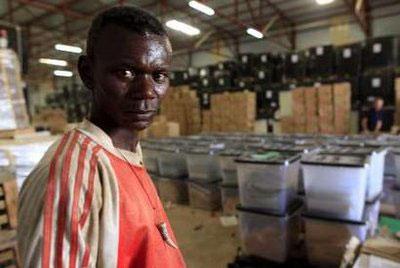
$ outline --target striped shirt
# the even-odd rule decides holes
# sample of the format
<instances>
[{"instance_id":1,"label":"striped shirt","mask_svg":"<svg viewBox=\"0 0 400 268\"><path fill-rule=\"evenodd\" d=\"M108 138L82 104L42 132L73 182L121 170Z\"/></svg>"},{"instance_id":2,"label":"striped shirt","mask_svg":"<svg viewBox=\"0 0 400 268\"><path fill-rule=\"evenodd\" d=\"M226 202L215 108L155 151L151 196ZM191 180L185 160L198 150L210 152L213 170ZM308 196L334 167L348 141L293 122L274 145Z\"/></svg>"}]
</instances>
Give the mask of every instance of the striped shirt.
<instances>
[{"instance_id":1,"label":"striped shirt","mask_svg":"<svg viewBox=\"0 0 400 268\"><path fill-rule=\"evenodd\" d=\"M142 156L140 146L136 148L136 153L115 148L109 136L98 127L86 120L77 128L67 133L49 149L38 165L25 181L20 193L19 208L18 243L19 253L23 267L175 267L185 267L181 252L167 243L158 225L165 222L167 235L176 243L176 241L154 186L142 163Z\"/></svg>"}]
</instances>

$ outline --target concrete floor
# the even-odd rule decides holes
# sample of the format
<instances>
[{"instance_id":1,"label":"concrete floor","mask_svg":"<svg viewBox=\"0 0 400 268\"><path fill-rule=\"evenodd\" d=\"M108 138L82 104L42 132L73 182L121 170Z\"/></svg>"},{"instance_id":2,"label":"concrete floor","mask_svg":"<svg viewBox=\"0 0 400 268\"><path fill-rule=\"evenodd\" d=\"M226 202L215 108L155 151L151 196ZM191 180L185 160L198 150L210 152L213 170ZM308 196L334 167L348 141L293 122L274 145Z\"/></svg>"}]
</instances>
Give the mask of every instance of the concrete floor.
<instances>
[{"instance_id":1,"label":"concrete floor","mask_svg":"<svg viewBox=\"0 0 400 268\"><path fill-rule=\"evenodd\" d=\"M238 230L238 226L224 227L220 222L221 213L214 213L190 208L189 206L173 205L166 204L165 209L175 233L180 248L184 256L186 263L189 268L220 268L227 267L227 264L235 258L239 244Z\"/></svg>"}]
</instances>

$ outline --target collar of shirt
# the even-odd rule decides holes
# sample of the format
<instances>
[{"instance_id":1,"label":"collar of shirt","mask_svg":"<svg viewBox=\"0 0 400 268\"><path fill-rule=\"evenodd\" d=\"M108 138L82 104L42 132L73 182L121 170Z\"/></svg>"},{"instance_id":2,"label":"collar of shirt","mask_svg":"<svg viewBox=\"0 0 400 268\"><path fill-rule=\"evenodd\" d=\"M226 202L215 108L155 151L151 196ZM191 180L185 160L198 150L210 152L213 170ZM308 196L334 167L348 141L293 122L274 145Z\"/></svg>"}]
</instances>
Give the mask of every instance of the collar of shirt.
<instances>
[{"instance_id":1,"label":"collar of shirt","mask_svg":"<svg viewBox=\"0 0 400 268\"><path fill-rule=\"evenodd\" d=\"M136 148L136 152L132 152L127 150L120 149L115 147L111 139L104 131L94 124L85 118L80 124L77 129L86 135L94 141L119 158L132 164L140 166L143 166L143 158L140 143L138 143Z\"/></svg>"}]
</instances>

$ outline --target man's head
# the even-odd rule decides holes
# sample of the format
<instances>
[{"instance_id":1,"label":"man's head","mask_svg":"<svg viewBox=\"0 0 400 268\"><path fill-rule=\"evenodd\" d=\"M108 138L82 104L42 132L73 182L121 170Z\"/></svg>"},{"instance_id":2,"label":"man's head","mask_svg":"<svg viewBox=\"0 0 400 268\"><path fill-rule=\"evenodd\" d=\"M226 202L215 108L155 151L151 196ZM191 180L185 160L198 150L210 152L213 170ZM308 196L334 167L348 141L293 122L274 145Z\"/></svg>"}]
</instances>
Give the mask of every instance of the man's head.
<instances>
[{"instance_id":1,"label":"man's head","mask_svg":"<svg viewBox=\"0 0 400 268\"><path fill-rule=\"evenodd\" d=\"M86 87L92 91L93 99L92 116L102 117L109 126L134 130L142 130L149 126L159 107L160 101L165 94L169 86L168 73L171 65L172 49L166 31L160 22L150 14L140 9L128 6L111 8L99 14L93 21L89 33L87 43L87 55L80 57L78 67L80 76Z\"/></svg>"},{"instance_id":2,"label":"man's head","mask_svg":"<svg viewBox=\"0 0 400 268\"><path fill-rule=\"evenodd\" d=\"M374 108L377 112L378 111L382 110L384 106L384 102L383 98L379 97L377 97L374 102Z\"/></svg>"}]
</instances>

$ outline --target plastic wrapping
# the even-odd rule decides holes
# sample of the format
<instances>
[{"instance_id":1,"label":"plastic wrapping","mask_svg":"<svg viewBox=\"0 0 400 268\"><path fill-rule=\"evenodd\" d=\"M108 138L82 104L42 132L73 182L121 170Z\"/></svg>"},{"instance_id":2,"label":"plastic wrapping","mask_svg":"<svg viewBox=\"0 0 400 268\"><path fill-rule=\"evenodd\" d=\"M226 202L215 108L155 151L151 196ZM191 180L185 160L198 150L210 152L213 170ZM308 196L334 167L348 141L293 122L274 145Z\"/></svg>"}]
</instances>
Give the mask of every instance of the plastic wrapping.
<instances>
[{"instance_id":1,"label":"plastic wrapping","mask_svg":"<svg viewBox=\"0 0 400 268\"><path fill-rule=\"evenodd\" d=\"M10 49L0 49L0 116L2 119L0 125L0 129L7 130L19 128L25 128L29 127L29 120L27 112L25 100L23 95L20 70L20 66L18 58L14 51Z\"/></svg>"},{"instance_id":2,"label":"plastic wrapping","mask_svg":"<svg viewBox=\"0 0 400 268\"><path fill-rule=\"evenodd\" d=\"M239 195L239 191L237 186L233 185L222 184L221 187L221 194L222 206L223 214L226 215L235 215L236 213L236 206L240 204Z\"/></svg>"},{"instance_id":3,"label":"plastic wrapping","mask_svg":"<svg viewBox=\"0 0 400 268\"><path fill-rule=\"evenodd\" d=\"M187 204L188 200L188 187L187 182L186 180L178 179L166 178L162 177L158 177L157 182L159 193L160 198L162 201L175 203L178 204Z\"/></svg>"},{"instance_id":4,"label":"plastic wrapping","mask_svg":"<svg viewBox=\"0 0 400 268\"><path fill-rule=\"evenodd\" d=\"M9 145L2 145L1 148L9 152L12 156L15 162L15 166L17 178L17 184L20 189L24 181L34 168L39 162L53 142L54 141L44 141L42 142L35 142L19 144Z\"/></svg>"},{"instance_id":5,"label":"plastic wrapping","mask_svg":"<svg viewBox=\"0 0 400 268\"><path fill-rule=\"evenodd\" d=\"M265 213L255 210L246 209L242 207L238 207L240 231L241 239L244 251L247 255L256 256L261 258L279 263L283 263L289 259L293 248L295 247L299 240L300 229L300 211L298 210L289 214L281 215Z\"/></svg>"},{"instance_id":6,"label":"plastic wrapping","mask_svg":"<svg viewBox=\"0 0 400 268\"><path fill-rule=\"evenodd\" d=\"M206 183L191 180L189 183L189 202L190 206L194 208L206 210L211 211L219 210L221 207L221 192L218 185L218 182Z\"/></svg>"},{"instance_id":7,"label":"plastic wrapping","mask_svg":"<svg viewBox=\"0 0 400 268\"><path fill-rule=\"evenodd\" d=\"M300 156L296 154L279 154L280 158L261 161L254 161L254 159L244 157L237 159L238 165L239 191L240 201L242 206L250 208L257 208L279 213L285 213L292 203L296 200L299 171L300 163L299 165Z\"/></svg>"},{"instance_id":8,"label":"plastic wrapping","mask_svg":"<svg viewBox=\"0 0 400 268\"><path fill-rule=\"evenodd\" d=\"M318 216L326 216L338 219L358 221L362 220L366 198L368 164L366 162L368 158L361 156L323 155L310 155L302 161L305 185L305 196L307 211Z\"/></svg>"},{"instance_id":9,"label":"plastic wrapping","mask_svg":"<svg viewBox=\"0 0 400 268\"><path fill-rule=\"evenodd\" d=\"M327 219L304 216L303 218L305 225L305 238L307 257L310 264L319 267L339 267L344 253L345 253L347 244L353 236L357 237L361 242L365 241L368 235L368 224L364 222L355 222L335 221Z\"/></svg>"}]
</instances>

